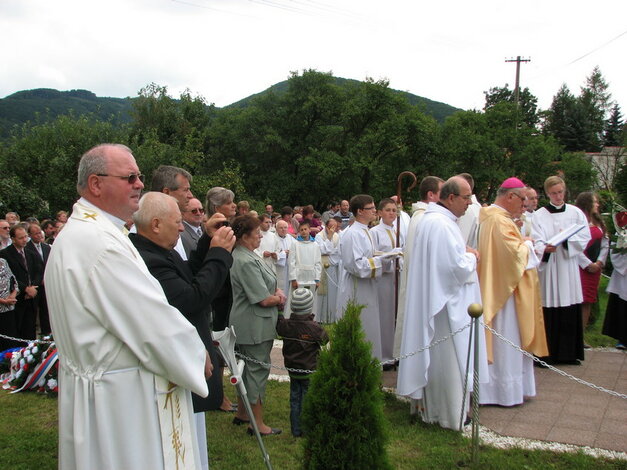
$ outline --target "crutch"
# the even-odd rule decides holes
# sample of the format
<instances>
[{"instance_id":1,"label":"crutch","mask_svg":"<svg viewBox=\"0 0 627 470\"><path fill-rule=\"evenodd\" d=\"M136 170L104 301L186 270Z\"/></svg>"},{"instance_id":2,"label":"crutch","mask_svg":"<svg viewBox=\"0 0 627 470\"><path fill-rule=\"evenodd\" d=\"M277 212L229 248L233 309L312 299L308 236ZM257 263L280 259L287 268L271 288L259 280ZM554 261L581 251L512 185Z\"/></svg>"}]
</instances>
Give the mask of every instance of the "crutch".
<instances>
[{"instance_id":1,"label":"crutch","mask_svg":"<svg viewBox=\"0 0 627 470\"><path fill-rule=\"evenodd\" d=\"M228 367L231 371L230 383L236 387L238 394L244 404L258 442L262 455L264 461L268 470L273 470L268 453L265 448L261 434L260 434L249 402L247 396L247 391L242 379L242 374L245 366L245 362L236 358L234 349L235 345L236 335L233 327L224 329L226 330L212 332L213 344L218 347Z\"/></svg>"}]
</instances>

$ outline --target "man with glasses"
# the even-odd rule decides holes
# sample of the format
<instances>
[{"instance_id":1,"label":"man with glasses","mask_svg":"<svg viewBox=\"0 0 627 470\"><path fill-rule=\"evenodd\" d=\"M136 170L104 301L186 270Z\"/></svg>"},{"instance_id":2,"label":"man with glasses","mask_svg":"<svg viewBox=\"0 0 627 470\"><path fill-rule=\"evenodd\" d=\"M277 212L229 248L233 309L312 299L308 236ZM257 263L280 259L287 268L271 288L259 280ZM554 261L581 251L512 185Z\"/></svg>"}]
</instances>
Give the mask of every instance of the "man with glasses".
<instances>
[{"instance_id":1,"label":"man with glasses","mask_svg":"<svg viewBox=\"0 0 627 470\"><path fill-rule=\"evenodd\" d=\"M205 212L201 202L195 198L189 200L188 208L186 212L182 212L182 215L184 230L180 235L184 250L188 259L192 251L196 249L199 240L203 233L203 224Z\"/></svg>"},{"instance_id":2,"label":"man with glasses","mask_svg":"<svg viewBox=\"0 0 627 470\"><path fill-rule=\"evenodd\" d=\"M445 338L469 323L467 309L470 304L481 301L476 268L479 256L477 251L467 246L456 220L464 214L471 201L471 188L467 181L460 177L452 177L441 186L439 203L430 202L418 226L416 236L413 242L412 257L408 272L404 322L401 345L401 356L429 347L432 342ZM464 396L464 388L467 352L470 339L469 329L465 329L454 336L452 340L446 340L431 348L400 361L397 385L397 394L409 397L412 401L412 411L419 410L425 423L438 423L441 427L459 430L462 406L468 412L470 391ZM480 334L480 382L487 382L484 335ZM473 371L471 366L468 376L472 384Z\"/></svg>"},{"instance_id":3,"label":"man with glasses","mask_svg":"<svg viewBox=\"0 0 627 470\"><path fill-rule=\"evenodd\" d=\"M354 223L347 228L340 241L340 249L343 266L338 297L338 317L343 316L345 308L349 301L353 300L356 304L365 306L361 313L361 320L366 339L372 343L372 355L377 359L382 360L381 332L382 328L379 309L376 280L394 262L392 257L375 256L375 249L368 225L376 219L376 208L373 198L368 195L356 195L350 199L350 209L355 218Z\"/></svg>"},{"instance_id":4,"label":"man with glasses","mask_svg":"<svg viewBox=\"0 0 627 470\"><path fill-rule=\"evenodd\" d=\"M515 222L523 213L528 189L520 179L512 177L504 181L498 190L494 205L480 209L479 251L482 261L479 266L479 275L482 297L484 322L519 347L537 356L544 356L548 353L541 304L538 276L536 267L541 263L535 253L532 239L521 234ZM486 342L489 364L488 369L490 377L489 383L480 385L480 403L504 406L515 406L523 403L525 397L532 397L536 395L533 360L492 335L486 329Z\"/></svg>"},{"instance_id":5,"label":"man with glasses","mask_svg":"<svg viewBox=\"0 0 627 470\"><path fill-rule=\"evenodd\" d=\"M476 197L475 194L471 194L471 203L464 214L458 218L457 223L459 226L467 246L477 249L477 241L479 226L479 213L481 206ZM474 178L468 173L462 173L458 175L466 180L470 186L471 192L474 191Z\"/></svg>"},{"instance_id":6,"label":"man with glasses","mask_svg":"<svg viewBox=\"0 0 627 470\"><path fill-rule=\"evenodd\" d=\"M0 219L0 249L3 249L7 247L11 244L11 239L9 231L10 230L10 226L9 222L4 219Z\"/></svg>"},{"instance_id":7,"label":"man with glasses","mask_svg":"<svg viewBox=\"0 0 627 470\"><path fill-rule=\"evenodd\" d=\"M167 165L160 165L153 174L151 185L151 191L161 192L170 195L176 199L181 213L183 214L188 211L190 201L194 198L191 191L192 175L184 169ZM174 248L184 260L189 259L183 245L182 239L179 237L177 244Z\"/></svg>"},{"instance_id":8,"label":"man with glasses","mask_svg":"<svg viewBox=\"0 0 627 470\"><path fill-rule=\"evenodd\" d=\"M137 165L129 148L119 144L105 144L92 148L81 157L78 170L77 188L80 198L73 208L71 218L57 237L49 258L45 276L51 321L59 354L59 469L122 469L139 468L162 469L200 467L190 390L201 396L207 396L208 355L195 329L176 308L169 305L162 289L125 233L124 225L137 209L143 185Z\"/></svg>"}]
</instances>

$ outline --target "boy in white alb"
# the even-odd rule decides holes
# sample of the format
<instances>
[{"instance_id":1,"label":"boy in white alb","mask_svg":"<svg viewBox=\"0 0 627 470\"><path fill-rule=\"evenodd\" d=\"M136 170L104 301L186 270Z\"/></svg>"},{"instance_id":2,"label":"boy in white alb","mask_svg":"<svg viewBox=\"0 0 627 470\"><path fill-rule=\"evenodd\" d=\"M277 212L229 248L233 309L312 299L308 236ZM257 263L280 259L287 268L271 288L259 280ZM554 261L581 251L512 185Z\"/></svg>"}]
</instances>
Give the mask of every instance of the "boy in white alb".
<instances>
[{"instance_id":1,"label":"boy in white alb","mask_svg":"<svg viewBox=\"0 0 627 470\"><path fill-rule=\"evenodd\" d=\"M310 234L310 229L309 222L303 219L299 227L299 234L296 238L296 242L293 246L289 258L289 276L291 285L290 294L290 299L293 291L299 288L307 288L315 291L319 285L322 271L321 252L319 247L315 240ZM291 312L288 299L287 313Z\"/></svg>"}]
</instances>

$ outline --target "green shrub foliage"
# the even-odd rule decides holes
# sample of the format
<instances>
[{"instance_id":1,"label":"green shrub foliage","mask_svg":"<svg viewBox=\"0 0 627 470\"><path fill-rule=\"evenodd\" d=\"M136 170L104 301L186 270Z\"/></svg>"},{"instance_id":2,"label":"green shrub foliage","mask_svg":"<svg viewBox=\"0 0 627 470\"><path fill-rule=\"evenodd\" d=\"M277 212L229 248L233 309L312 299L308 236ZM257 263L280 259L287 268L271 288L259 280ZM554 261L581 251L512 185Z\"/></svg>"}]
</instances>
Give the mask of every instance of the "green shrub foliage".
<instances>
[{"instance_id":1,"label":"green shrub foliage","mask_svg":"<svg viewBox=\"0 0 627 470\"><path fill-rule=\"evenodd\" d=\"M372 357L370 344L366 342L359 316L363 307L352 303L347 306L344 316L336 325L331 336L330 347L322 351L305 400L303 412L303 423L306 430L305 439L304 470L391 469L385 446L387 441L383 408L383 397L381 389L381 369L377 360Z\"/></svg>"}]
</instances>

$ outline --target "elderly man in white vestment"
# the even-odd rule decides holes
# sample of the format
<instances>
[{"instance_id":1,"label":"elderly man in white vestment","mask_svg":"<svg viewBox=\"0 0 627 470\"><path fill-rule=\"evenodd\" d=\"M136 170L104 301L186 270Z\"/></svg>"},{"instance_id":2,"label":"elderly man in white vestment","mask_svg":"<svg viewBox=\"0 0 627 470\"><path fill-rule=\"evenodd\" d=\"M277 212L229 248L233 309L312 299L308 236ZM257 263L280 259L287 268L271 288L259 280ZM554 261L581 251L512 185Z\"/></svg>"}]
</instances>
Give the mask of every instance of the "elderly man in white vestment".
<instances>
[{"instance_id":1,"label":"elderly man in white vestment","mask_svg":"<svg viewBox=\"0 0 627 470\"><path fill-rule=\"evenodd\" d=\"M482 208L480 214L479 249L481 258L479 273L483 306L484 322L520 348L537 356L544 356L548 353L543 319L538 276L536 267L541 263L535 253L532 239L522 235L514 220L522 214L527 191L523 182L513 176L504 181L498 191L493 206ZM505 406L521 405L525 397L531 397L536 395L533 360L486 331L487 352L490 363L488 367L490 382L480 386L479 403Z\"/></svg>"},{"instance_id":2,"label":"elderly man in white vestment","mask_svg":"<svg viewBox=\"0 0 627 470\"><path fill-rule=\"evenodd\" d=\"M439 203L430 203L418 227L407 282L406 307L401 348L402 355L419 350L448 335L471 322L466 310L471 303L480 302L480 293L476 269L479 252L466 246L456 222L471 202L471 192L469 184L461 177L453 177L442 186ZM466 358L470 337L468 328L453 337L431 348L400 361L397 386L397 394L419 401L417 405L425 422L438 424L443 427L460 430L462 403L468 411L469 392L464 396L463 390L466 367ZM485 340L480 342L480 381L485 382L487 378L486 369Z\"/></svg>"},{"instance_id":3,"label":"elderly man in white vestment","mask_svg":"<svg viewBox=\"0 0 627 470\"><path fill-rule=\"evenodd\" d=\"M263 260L273 273L277 273L276 267L279 257L282 253L280 243L276 234L271 231L271 217L264 213L258 217L261 222L260 229L262 237L261 242L258 248L254 250ZM285 255L283 252L283 258Z\"/></svg>"},{"instance_id":4,"label":"elderly man in white vestment","mask_svg":"<svg viewBox=\"0 0 627 470\"><path fill-rule=\"evenodd\" d=\"M406 240L403 249L403 267L400 274L398 301L396 316L396 325L393 350L394 357L400 356L400 350L405 312L405 303L407 280L407 274L412 256L413 242L415 238L418 225L430 202L438 202L441 188L445 181L436 176L427 176L420 181L419 190L420 201L412 204L412 214L408 228Z\"/></svg>"},{"instance_id":5,"label":"elderly man in white vestment","mask_svg":"<svg viewBox=\"0 0 627 470\"><path fill-rule=\"evenodd\" d=\"M170 306L158 281L151 276L143 260L124 232L124 223L137 209L143 179L131 151L123 145L104 144L87 151L79 163L77 188L81 198L74 206L71 218L55 241L45 274L52 327L59 353L59 468L64 470L177 469L196 469L199 465L190 391L207 396L205 376L210 374L208 355L195 329L175 308Z\"/></svg>"},{"instance_id":6,"label":"elderly man in white vestment","mask_svg":"<svg viewBox=\"0 0 627 470\"><path fill-rule=\"evenodd\" d=\"M278 288L285 292L289 292L289 256L292 246L295 242L295 238L288 234L288 223L282 219L276 222L276 236L281 250L277 258L276 266L277 282Z\"/></svg>"}]
</instances>

